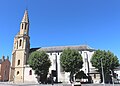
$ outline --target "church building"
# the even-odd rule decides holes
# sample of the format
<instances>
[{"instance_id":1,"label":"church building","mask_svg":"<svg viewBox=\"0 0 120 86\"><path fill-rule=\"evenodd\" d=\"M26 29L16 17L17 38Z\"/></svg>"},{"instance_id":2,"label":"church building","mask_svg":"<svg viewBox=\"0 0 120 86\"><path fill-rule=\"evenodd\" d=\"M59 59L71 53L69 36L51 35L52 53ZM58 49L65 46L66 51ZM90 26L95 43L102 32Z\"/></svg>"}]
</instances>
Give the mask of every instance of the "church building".
<instances>
[{"instance_id":1,"label":"church building","mask_svg":"<svg viewBox=\"0 0 120 86\"><path fill-rule=\"evenodd\" d=\"M26 9L22 20L20 26L20 30L16 36L15 35L14 41L12 55L12 60L10 76L10 81L14 82L15 83L37 83L37 80L36 75L35 75L33 70L29 66L27 63L28 57L29 59L29 54L34 51L46 51L49 56L52 65L51 66L49 69L49 74L51 74L51 71L55 71L57 72L57 76L54 78L58 81L56 82L62 82L69 83L69 73L63 71L63 70L60 64L60 56L63 50L67 48L78 50L81 55L82 55L83 61L83 68L80 70L83 70L86 75L90 74L89 75L91 76L93 83L99 83L100 81L100 75L92 65L90 62L90 60L95 51L96 50L86 45L82 45L68 46L58 46L50 47L32 48L30 50L30 45L29 28L29 21L28 12ZM83 81L85 81L84 79Z\"/></svg>"}]
</instances>

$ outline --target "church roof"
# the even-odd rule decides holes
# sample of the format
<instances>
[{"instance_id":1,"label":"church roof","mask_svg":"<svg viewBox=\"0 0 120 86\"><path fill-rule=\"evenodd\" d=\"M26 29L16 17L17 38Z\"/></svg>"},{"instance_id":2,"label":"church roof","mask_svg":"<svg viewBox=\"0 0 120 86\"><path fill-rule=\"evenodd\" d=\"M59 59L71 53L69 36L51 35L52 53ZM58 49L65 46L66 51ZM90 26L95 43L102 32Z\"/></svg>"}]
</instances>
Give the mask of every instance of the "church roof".
<instances>
[{"instance_id":1,"label":"church roof","mask_svg":"<svg viewBox=\"0 0 120 86\"><path fill-rule=\"evenodd\" d=\"M77 50L81 51L85 50L94 51L96 50L86 45L77 45L75 46L60 46L46 47L42 47L39 49L37 50L40 51L53 52L58 52L63 51L63 50L68 48Z\"/></svg>"},{"instance_id":2,"label":"church roof","mask_svg":"<svg viewBox=\"0 0 120 86\"><path fill-rule=\"evenodd\" d=\"M30 53L31 53L38 50L39 49L41 48L31 48L29 52Z\"/></svg>"}]
</instances>

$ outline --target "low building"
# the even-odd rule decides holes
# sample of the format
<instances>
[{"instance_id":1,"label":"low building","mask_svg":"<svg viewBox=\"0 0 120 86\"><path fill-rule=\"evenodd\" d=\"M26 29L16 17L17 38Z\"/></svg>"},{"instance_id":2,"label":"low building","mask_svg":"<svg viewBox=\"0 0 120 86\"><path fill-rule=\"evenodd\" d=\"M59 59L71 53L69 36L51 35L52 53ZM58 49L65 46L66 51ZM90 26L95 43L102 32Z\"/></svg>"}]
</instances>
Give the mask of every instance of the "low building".
<instances>
[{"instance_id":1,"label":"low building","mask_svg":"<svg viewBox=\"0 0 120 86\"><path fill-rule=\"evenodd\" d=\"M4 56L3 55L1 60L0 58L0 81L5 82L3 81L8 81L9 80L9 76L10 64L10 62L8 56L6 60Z\"/></svg>"},{"instance_id":2,"label":"low building","mask_svg":"<svg viewBox=\"0 0 120 86\"><path fill-rule=\"evenodd\" d=\"M118 67L114 70L114 73L116 73L116 78L120 80L120 66Z\"/></svg>"}]
</instances>

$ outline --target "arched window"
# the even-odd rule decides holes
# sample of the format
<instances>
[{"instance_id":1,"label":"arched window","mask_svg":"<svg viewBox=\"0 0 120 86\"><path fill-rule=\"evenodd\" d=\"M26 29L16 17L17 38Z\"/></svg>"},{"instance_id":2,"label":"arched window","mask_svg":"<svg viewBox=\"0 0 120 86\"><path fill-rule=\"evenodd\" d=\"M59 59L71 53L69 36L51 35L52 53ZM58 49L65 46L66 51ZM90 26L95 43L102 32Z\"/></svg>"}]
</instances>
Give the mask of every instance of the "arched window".
<instances>
[{"instance_id":1,"label":"arched window","mask_svg":"<svg viewBox=\"0 0 120 86\"><path fill-rule=\"evenodd\" d=\"M27 22L25 25L25 31L27 28Z\"/></svg>"},{"instance_id":2,"label":"arched window","mask_svg":"<svg viewBox=\"0 0 120 86\"><path fill-rule=\"evenodd\" d=\"M22 24L22 30L23 28L23 22Z\"/></svg>"},{"instance_id":3,"label":"arched window","mask_svg":"<svg viewBox=\"0 0 120 86\"><path fill-rule=\"evenodd\" d=\"M18 40L17 42L17 50L18 48Z\"/></svg>"},{"instance_id":4,"label":"arched window","mask_svg":"<svg viewBox=\"0 0 120 86\"><path fill-rule=\"evenodd\" d=\"M17 71L17 75L19 75L19 71Z\"/></svg>"},{"instance_id":5,"label":"arched window","mask_svg":"<svg viewBox=\"0 0 120 86\"><path fill-rule=\"evenodd\" d=\"M18 60L18 65L20 65L20 60Z\"/></svg>"},{"instance_id":6,"label":"arched window","mask_svg":"<svg viewBox=\"0 0 120 86\"><path fill-rule=\"evenodd\" d=\"M22 40L20 38L20 41L19 46L23 45L22 44Z\"/></svg>"},{"instance_id":7,"label":"arched window","mask_svg":"<svg viewBox=\"0 0 120 86\"><path fill-rule=\"evenodd\" d=\"M32 70L30 70L29 73L29 75L32 75Z\"/></svg>"}]
</instances>

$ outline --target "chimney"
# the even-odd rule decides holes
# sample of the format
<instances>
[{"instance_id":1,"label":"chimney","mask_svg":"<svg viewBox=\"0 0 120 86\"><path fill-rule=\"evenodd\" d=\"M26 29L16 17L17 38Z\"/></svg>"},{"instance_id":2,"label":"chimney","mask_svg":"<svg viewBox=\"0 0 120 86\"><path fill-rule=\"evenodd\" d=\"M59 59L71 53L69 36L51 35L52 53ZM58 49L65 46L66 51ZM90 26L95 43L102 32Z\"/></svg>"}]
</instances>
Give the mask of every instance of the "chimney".
<instances>
[{"instance_id":1,"label":"chimney","mask_svg":"<svg viewBox=\"0 0 120 86\"><path fill-rule=\"evenodd\" d=\"M2 56L2 62L5 61L5 56Z\"/></svg>"},{"instance_id":2,"label":"chimney","mask_svg":"<svg viewBox=\"0 0 120 86\"><path fill-rule=\"evenodd\" d=\"M9 56L7 56L7 60L9 60Z\"/></svg>"}]
</instances>

